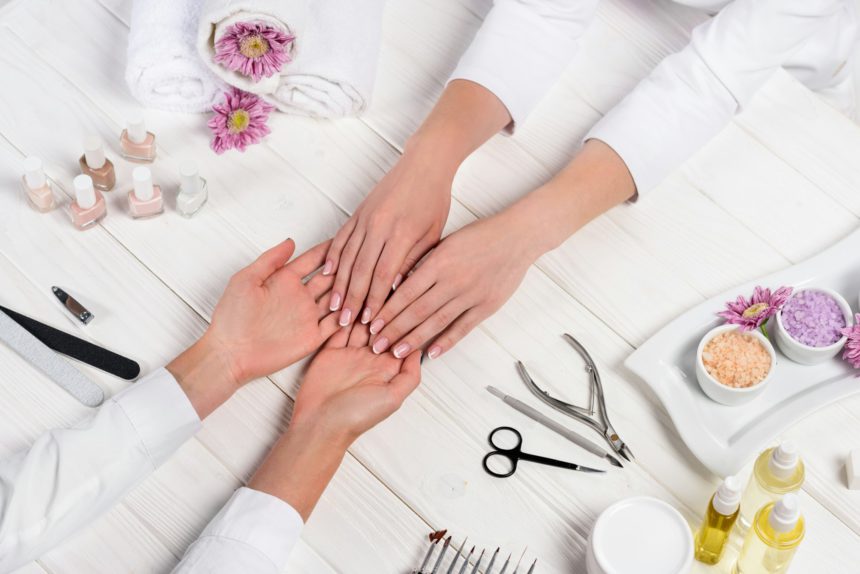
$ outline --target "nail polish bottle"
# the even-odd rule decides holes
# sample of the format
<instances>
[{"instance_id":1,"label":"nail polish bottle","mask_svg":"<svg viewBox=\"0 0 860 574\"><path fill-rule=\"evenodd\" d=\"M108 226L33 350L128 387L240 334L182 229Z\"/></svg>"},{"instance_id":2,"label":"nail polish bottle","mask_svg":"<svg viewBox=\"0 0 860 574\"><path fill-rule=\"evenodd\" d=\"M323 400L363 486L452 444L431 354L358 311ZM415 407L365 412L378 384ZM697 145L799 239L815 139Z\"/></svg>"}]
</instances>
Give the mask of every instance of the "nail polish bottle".
<instances>
[{"instance_id":1,"label":"nail polish bottle","mask_svg":"<svg viewBox=\"0 0 860 574\"><path fill-rule=\"evenodd\" d=\"M106 206L103 195L99 191L95 189L93 181L90 176L82 174L75 177L73 181L75 196L74 200L70 206L70 215L73 223L77 228L82 230L91 227L105 216L106 212Z\"/></svg>"},{"instance_id":2,"label":"nail polish bottle","mask_svg":"<svg viewBox=\"0 0 860 574\"><path fill-rule=\"evenodd\" d=\"M163 197L159 186L153 184L151 172L149 168L141 166L134 169L132 174L134 185L133 190L128 193L129 212L134 219L151 217L163 213Z\"/></svg>"},{"instance_id":3,"label":"nail polish bottle","mask_svg":"<svg viewBox=\"0 0 860 574\"><path fill-rule=\"evenodd\" d=\"M52 210L56 205L56 200L51 185L48 181L44 172L41 159L35 157L27 157L24 162L24 174L22 178L22 185L24 190L31 205L40 212L46 212Z\"/></svg>"},{"instance_id":4,"label":"nail polish bottle","mask_svg":"<svg viewBox=\"0 0 860 574\"><path fill-rule=\"evenodd\" d=\"M199 211L208 199L208 189L206 180L200 177L196 164L192 162L185 162L180 169L180 189L177 198L177 208L180 214L186 217L190 217Z\"/></svg>"},{"instance_id":5,"label":"nail polish bottle","mask_svg":"<svg viewBox=\"0 0 860 574\"><path fill-rule=\"evenodd\" d=\"M84 142L84 154L79 161L82 174L90 176L94 187L99 190L106 191L110 191L115 186L116 178L114 167L111 161L106 158L102 142L98 136L92 135L86 138Z\"/></svg>"},{"instance_id":6,"label":"nail polish bottle","mask_svg":"<svg viewBox=\"0 0 860 574\"><path fill-rule=\"evenodd\" d=\"M122 133L120 139L120 147L123 157L129 160L139 162L153 162L156 156L155 134L146 131L145 123L142 117L137 116L128 120L126 129Z\"/></svg>"}]
</instances>

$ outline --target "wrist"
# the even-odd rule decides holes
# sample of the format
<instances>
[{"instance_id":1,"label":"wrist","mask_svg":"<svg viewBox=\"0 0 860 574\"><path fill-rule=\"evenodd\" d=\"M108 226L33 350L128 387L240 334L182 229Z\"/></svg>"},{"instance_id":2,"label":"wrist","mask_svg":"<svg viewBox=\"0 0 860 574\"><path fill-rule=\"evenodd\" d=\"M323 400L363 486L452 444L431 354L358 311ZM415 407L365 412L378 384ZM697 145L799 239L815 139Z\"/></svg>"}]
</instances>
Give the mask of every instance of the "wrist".
<instances>
[{"instance_id":1,"label":"wrist","mask_svg":"<svg viewBox=\"0 0 860 574\"><path fill-rule=\"evenodd\" d=\"M543 211L544 207L537 202L532 200L532 196L527 196L506 209L498 215L504 234L517 242L513 250L524 262L530 265L546 253L559 246L562 241L557 238L563 233L558 230L558 222L554 221L554 217Z\"/></svg>"},{"instance_id":2,"label":"wrist","mask_svg":"<svg viewBox=\"0 0 860 574\"><path fill-rule=\"evenodd\" d=\"M235 377L235 372L227 353L209 337L207 333L165 367L174 377L188 397L199 417L203 419L231 396L243 383Z\"/></svg>"}]
</instances>

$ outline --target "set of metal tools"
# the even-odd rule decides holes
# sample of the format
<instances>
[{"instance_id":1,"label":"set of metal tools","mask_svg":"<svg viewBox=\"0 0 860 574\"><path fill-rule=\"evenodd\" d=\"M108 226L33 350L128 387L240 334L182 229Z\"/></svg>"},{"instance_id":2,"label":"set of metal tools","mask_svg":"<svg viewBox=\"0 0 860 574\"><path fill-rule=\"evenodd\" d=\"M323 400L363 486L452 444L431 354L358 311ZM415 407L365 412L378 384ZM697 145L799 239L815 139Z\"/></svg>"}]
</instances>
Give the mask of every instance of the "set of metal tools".
<instances>
[{"instance_id":1,"label":"set of metal tools","mask_svg":"<svg viewBox=\"0 0 860 574\"><path fill-rule=\"evenodd\" d=\"M511 565L512 553L508 556L497 572L493 570L499 560L500 548L496 548L489 559L485 568L482 568L484 561L486 549L481 550L476 560L472 562L477 547L473 545L468 553L464 552L467 546L468 538L464 539L458 550L454 550L453 557L448 565L447 570L443 570L446 556L451 545L452 536L445 537L447 530L434 532L430 536L430 543L420 567L412 572L412 574L480 574L518 574L525 551L511 572L509 569ZM535 574L537 559L535 559L525 574ZM434 553L438 556L433 558ZM437 547L440 551L436 553Z\"/></svg>"}]
</instances>

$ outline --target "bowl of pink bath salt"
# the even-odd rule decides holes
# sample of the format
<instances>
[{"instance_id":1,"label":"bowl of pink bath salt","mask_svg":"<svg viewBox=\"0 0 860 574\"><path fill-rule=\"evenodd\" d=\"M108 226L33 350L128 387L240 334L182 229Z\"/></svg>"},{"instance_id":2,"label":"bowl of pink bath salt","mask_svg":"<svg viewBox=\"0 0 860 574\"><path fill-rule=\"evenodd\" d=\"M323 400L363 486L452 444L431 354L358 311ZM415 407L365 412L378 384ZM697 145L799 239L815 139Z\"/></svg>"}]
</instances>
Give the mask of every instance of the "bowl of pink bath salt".
<instances>
[{"instance_id":1,"label":"bowl of pink bath salt","mask_svg":"<svg viewBox=\"0 0 860 574\"><path fill-rule=\"evenodd\" d=\"M743 332L736 325L721 325L708 332L702 339L697 349L696 364L696 374L698 382L704 393L714 401L727 405L736 405L750 401L762 392L770 379L776 363L776 353L770 342L758 331Z\"/></svg>"},{"instance_id":2,"label":"bowl of pink bath salt","mask_svg":"<svg viewBox=\"0 0 860 574\"><path fill-rule=\"evenodd\" d=\"M850 307L845 299L835 291L825 288L808 288L795 291L775 317L776 321L774 336L777 346L784 355L795 362L808 365L821 363L837 355L847 341L841 332L845 327L853 324L853 317Z\"/></svg>"}]
</instances>

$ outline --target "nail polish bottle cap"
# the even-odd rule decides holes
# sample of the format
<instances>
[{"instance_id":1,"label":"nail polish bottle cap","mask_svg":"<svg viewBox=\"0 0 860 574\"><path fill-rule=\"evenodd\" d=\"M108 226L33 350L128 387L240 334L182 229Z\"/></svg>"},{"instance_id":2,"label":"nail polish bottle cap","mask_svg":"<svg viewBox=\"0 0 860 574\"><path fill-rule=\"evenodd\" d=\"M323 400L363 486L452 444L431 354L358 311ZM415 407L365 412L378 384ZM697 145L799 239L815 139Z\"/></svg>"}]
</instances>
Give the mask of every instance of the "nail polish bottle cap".
<instances>
[{"instance_id":1,"label":"nail polish bottle cap","mask_svg":"<svg viewBox=\"0 0 860 574\"><path fill-rule=\"evenodd\" d=\"M134 143L141 144L146 140L147 134L144 118L138 115L130 117L127 121L127 133L128 139Z\"/></svg>"},{"instance_id":2,"label":"nail polish bottle cap","mask_svg":"<svg viewBox=\"0 0 860 574\"><path fill-rule=\"evenodd\" d=\"M180 192L184 194L194 194L198 193L200 189L198 166L193 162L189 161L184 163L180 167L180 176L181 180L180 187Z\"/></svg>"},{"instance_id":3,"label":"nail polish bottle cap","mask_svg":"<svg viewBox=\"0 0 860 574\"><path fill-rule=\"evenodd\" d=\"M792 493L787 493L783 498L776 502L770 512L769 521L770 526L777 532L787 532L794 529L800 517L799 500L797 496Z\"/></svg>"},{"instance_id":4,"label":"nail polish bottle cap","mask_svg":"<svg viewBox=\"0 0 860 574\"><path fill-rule=\"evenodd\" d=\"M83 209L88 209L92 207L96 204L96 196L91 177L83 174L75 177L73 181L76 201L79 207Z\"/></svg>"},{"instance_id":5,"label":"nail polish bottle cap","mask_svg":"<svg viewBox=\"0 0 860 574\"><path fill-rule=\"evenodd\" d=\"M154 196L152 177L150 169L144 166L134 168L132 175L133 177L134 193L135 197L142 201L148 201Z\"/></svg>"},{"instance_id":6,"label":"nail polish bottle cap","mask_svg":"<svg viewBox=\"0 0 860 574\"><path fill-rule=\"evenodd\" d=\"M33 190L40 189L46 185L46 177L43 168L42 161L37 157L30 156L25 159L24 164L25 179L28 187Z\"/></svg>"},{"instance_id":7,"label":"nail polish bottle cap","mask_svg":"<svg viewBox=\"0 0 860 574\"><path fill-rule=\"evenodd\" d=\"M86 164L93 169L99 169L104 166L106 159L102 141L97 135L89 135L84 141L84 148Z\"/></svg>"}]
</instances>

